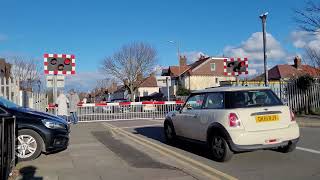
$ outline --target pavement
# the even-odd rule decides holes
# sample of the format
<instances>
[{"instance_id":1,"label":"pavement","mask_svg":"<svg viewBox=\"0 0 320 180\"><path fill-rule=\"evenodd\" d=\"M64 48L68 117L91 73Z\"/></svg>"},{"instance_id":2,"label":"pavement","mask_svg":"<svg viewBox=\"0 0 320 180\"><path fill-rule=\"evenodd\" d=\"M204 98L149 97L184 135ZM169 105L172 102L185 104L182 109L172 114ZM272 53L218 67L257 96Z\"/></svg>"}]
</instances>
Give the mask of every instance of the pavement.
<instances>
[{"instance_id":1,"label":"pavement","mask_svg":"<svg viewBox=\"0 0 320 180\"><path fill-rule=\"evenodd\" d=\"M175 167L155 160L143 152L139 151L132 147L122 142L121 137L115 137L100 123L82 123L72 127L71 132L71 140L70 145L67 150L54 154L46 155L42 155L36 160L18 163L17 169L21 174L15 179L22 180L28 179L37 180L89 180L126 180L161 179L176 180L183 179L190 180L194 179L192 176Z\"/></svg>"},{"instance_id":2,"label":"pavement","mask_svg":"<svg viewBox=\"0 0 320 180\"><path fill-rule=\"evenodd\" d=\"M320 116L318 115L300 115L296 117L296 120L300 127L320 127Z\"/></svg>"},{"instance_id":3,"label":"pavement","mask_svg":"<svg viewBox=\"0 0 320 180\"><path fill-rule=\"evenodd\" d=\"M162 120L134 120L128 121L122 120L120 121L114 121L91 123L82 123L72 127L71 138L71 144L67 150L56 154L46 155L42 155L37 159L33 161L19 163L16 169L20 170L20 175L17 179L43 179L47 180L66 179L113 179L153 179L166 179L171 180L188 179L243 179L247 180L254 179L320 179L320 170L319 166L320 158L320 145L319 141L320 133L320 128L300 127L301 136L296 150L292 153L284 154L269 150L237 154L228 163L219 163L211 160L206 148L198 144L181 141L174 145L170 146L164 143Z\"/></svg>"}]
</instances>

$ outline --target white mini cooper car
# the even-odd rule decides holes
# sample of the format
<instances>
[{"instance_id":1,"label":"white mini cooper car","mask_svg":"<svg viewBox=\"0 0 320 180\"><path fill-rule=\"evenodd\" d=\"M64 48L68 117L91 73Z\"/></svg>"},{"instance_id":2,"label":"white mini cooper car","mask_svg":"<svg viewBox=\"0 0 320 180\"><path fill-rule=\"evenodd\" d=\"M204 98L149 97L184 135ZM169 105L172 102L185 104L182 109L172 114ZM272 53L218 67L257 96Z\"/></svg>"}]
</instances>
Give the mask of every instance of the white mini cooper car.
<instances>
[{"instance_id":1,"label":"white mini cooper car","mask_svg":"<svg viewBox=\"0 0 320 180\"><path fill-rule=\"evenodd\" d=\"M173 143L176 138L180 138L205 142L210 149L213 159L220 162L231 160L233 153L245 152L262 149L273 149L285 153L293 151L295 148L299 138L299 128L294 118L294 114L290 111L289 107L283 104L273 91L269 88L264 87L260 88L236 87L217 87L193 92L188 98L186 102L183 106L178 107L176 111L168 113L164 122L164 129L165 137L168 143Z\"/></svg>"}]
</instances>

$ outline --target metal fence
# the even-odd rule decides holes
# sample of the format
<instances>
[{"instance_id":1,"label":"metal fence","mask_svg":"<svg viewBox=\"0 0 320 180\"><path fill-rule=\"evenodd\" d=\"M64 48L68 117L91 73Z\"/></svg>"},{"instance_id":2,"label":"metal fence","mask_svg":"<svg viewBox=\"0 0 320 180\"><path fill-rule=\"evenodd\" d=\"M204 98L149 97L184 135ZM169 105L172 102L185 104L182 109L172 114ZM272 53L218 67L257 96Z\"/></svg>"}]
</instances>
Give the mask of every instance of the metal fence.
<instances>
[{"instance_id":1,"label":"metal fence","mask_svg":"<svg viewBox=\"0 0 320 180\"><path fill-rule=\"evenodd\" d=\"M7 179L12 169L15 165L15 118L13 117L1 117L0 120L1 121L0 128L0 138L1 142L0 153L0 168L1 166L0 175L0 179Z\"/></svg>"},{"instance_id":2,"label":"metal fence","mask_svg":"<svg viewBox=\"0 0 320 180\"><path fill-rule=\"evenodd\" d=\"M11 77L5 78L7 77L1 76L0 77L0 96L4 97L9 100L15 102L16 104L20 104L21 103L20 92L19 85L19 81Z\"/></svg>"},{"instance_id":3,"label":"metal fence","mask_svg":"<svg viewBox=\"0 0 320 180\"><path fill-rule=\"evenodd\" d=\"M46 108L48 104L48 98L46 94L42 93L32 93L31 99L32 101L32 105L29 107L35 109L39 111L45 112L46 110Z\"/></svg>"},{"instance_id":4,"label":"metal fence","mask_svg":"<svg viewBox=\"0 0 320 180\"><path fill-rule=\"evenodd\" d=\"M320 108L320 79L315 79L315 81L312 85L308 90L304 91L298 88L297 84L297 80L289 79L291 80L287 80L271 81L269 82L269 86L285 104L286 104L295 112L299 112L304 111L308 106L308 109L315 109ZM264 83L260 81L239 81L241 82L237 85L240 86L248 86L255 87L264 86ZM236 82L232 82L231 86L236 86Z\"/></svg>"},{"instance_id":5,"label":"metal fence","mask_svg":"<svg viewBox=\"0 0 320 180\"><path fill-rule=\"evenodd\" d=\"M116 120L120 120L143 119L163 119L168 112L175 110L177 105L184 102L167 101L165 102L137 102L119 103L97 104L82 104L78 109L78 114L79 122L105 121Z\"/></svg>"},{"instance_id":6,"label":"metal fence","mask_svg":"<svg viewBox=\"0 0 320 180\"><path fill-rule=\"evenodd\" d=\"M320 79L316 79L312 86L310 87L305 91L302 90L298 88L297 84L297 80L292 80L287 82L285 86L283 88L283 97L294 112L299 112L303 111L307 109L313 110L319 108L320 108Z\"/></svg>"}]
</instances>

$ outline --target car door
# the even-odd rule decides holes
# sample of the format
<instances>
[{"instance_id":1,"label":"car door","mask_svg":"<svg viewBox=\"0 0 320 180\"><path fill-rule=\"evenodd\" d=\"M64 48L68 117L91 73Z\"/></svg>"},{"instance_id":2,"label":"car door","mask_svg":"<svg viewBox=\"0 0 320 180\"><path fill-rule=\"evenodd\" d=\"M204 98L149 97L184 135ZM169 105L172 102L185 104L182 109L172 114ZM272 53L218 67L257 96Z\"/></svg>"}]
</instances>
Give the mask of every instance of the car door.
<instances>
[{"instance_id":1,"label":"car door","mask_svg":"<svg viewBox=\"0 0 320 180\"><path fill-rule=\"evenodd\" d=\"M179 136L185 137L187 138L194 139L199 135L196 135L198 132L196 128L199 121L198 119L199 117L199 111L201 110L203 103L205 95L203 94L192 94L188 99L181 111L176 115L175 127L176 133Z\"/></svg>"},{"instance_id":2,"label":"car door","mask_svg":"<svg viewBox=\"0 0 320 180\"><path fill-rule=\"evenodd\" d=\"M201 118L199 118L199 122L197 128L199 133L197 135L196 139L202 141L206 141L207 135L207 130L210 124L219 120L219 118L222 118L224 110L225 103L224 100L224 93L222 92L214 92L210 93L207 93L204 103L201 110Z\"/></svg>"}]
</instances>

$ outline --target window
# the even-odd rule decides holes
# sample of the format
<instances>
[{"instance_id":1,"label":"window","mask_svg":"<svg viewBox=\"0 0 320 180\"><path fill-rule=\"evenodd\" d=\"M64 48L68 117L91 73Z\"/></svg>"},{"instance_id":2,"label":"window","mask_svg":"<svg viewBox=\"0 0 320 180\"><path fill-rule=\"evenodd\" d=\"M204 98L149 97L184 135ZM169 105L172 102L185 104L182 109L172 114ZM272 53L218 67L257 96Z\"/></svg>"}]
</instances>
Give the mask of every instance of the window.
<instances>
[{"instance_id":1,"label":"window","mask_svg":"<svg viewBox=\"0 0 320 180\"><path fill-rule=\"evenodd\" d=\"M184 108L189 109L201 109L204 99L204 95L202 94L197 94L195 95L191 95L188 99Z\"/></svg>"},{"instance_id":2,"label":"window","mask_svg":"<svg viewBox=\"0 0 320 180\"><path fill-rule=\"evenodd\" d=\"M215 71L216 69L215 63L211 63L210 65L211 69L211 71Z\"/></svg>"},{"instance_id":3,"label":"window","mask_svg":"<svg viewBox=\"0 0 320 180\"><path fill-rule=\"evenodd\" d=\"M224 94L222 93L209 93L207 96L206 101L204 107L206 109L223 109L224 107Z\"/></svg>"},{"instance_id":4,"label":"window","mask_svg":"<svg viewBox=\"0 0 320 180\"><path fill-rule=\"evenodd\" d=\"M219 79L217 78L215 78L215 83L218 84L219 83Z\"/></svg>"},{"instance_id":5,"label":"window","mask_svg":"<svg viewBox=\"0 0 320 180\"><path fill-rule=\"evenodd\" d=\"M278 97L271 91L273 90L253 90L251 91L245 91L227 92L226 94L228 102L228 103L225 104L230 108L239 108L252 107L271 106L282 105L282 103Z\"/></svg>"}]
</instances>

